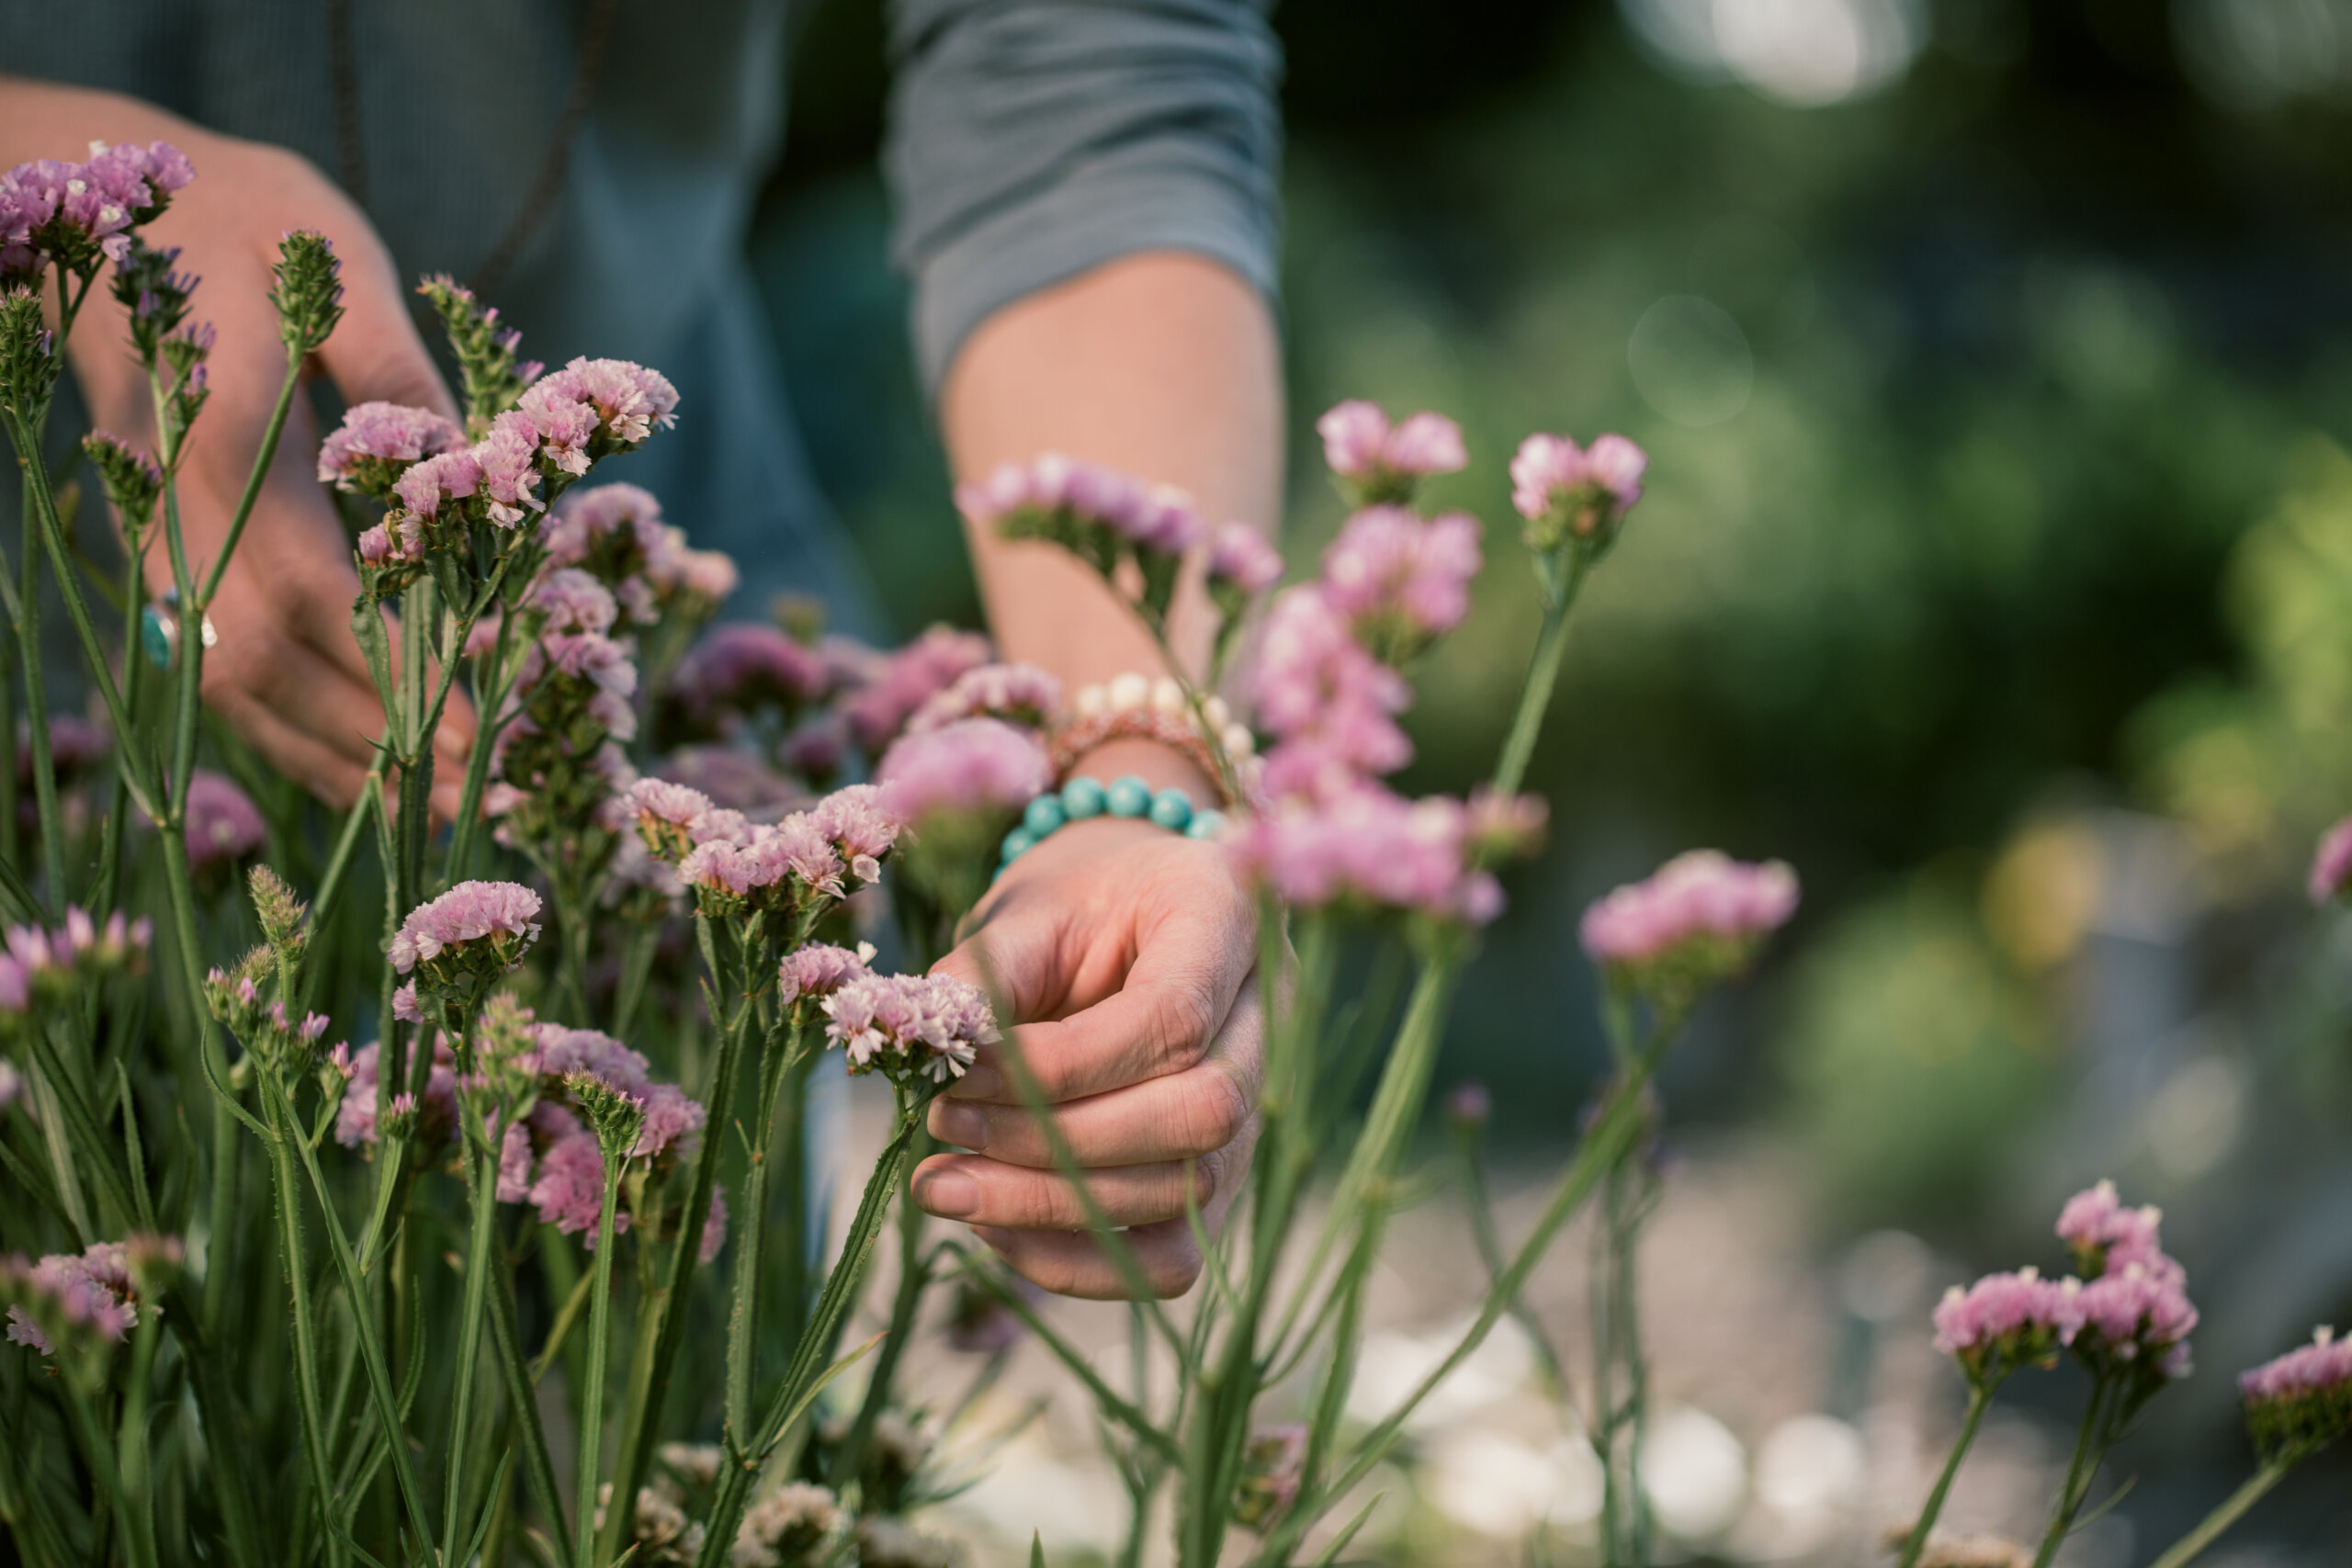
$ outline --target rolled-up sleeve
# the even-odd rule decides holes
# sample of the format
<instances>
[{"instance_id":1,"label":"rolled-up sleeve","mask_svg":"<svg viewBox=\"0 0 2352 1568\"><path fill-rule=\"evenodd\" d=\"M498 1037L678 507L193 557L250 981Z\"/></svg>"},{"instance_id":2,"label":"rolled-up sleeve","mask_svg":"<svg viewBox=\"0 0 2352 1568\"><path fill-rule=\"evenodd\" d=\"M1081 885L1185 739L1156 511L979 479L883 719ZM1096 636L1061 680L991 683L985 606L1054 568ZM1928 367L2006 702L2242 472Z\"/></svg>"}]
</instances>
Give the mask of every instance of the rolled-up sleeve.
<instances>
[{"instance_id":1,"label":"rolled-up sleeve","mask_svg":"<svg viewBox=\"0 0 2352 1568\"><path fill-rule=\"evenodd\" d=\"M895 76L886 164L897 205L894 259L914 284L912 334L926 387L934 393L964 339L995 310L1123 254L1164 248L1193 252L1225 264L1272 299L1278 234L1279 54L1261 0L896 0L890 34Z\"/></svg>"}]
</instances>

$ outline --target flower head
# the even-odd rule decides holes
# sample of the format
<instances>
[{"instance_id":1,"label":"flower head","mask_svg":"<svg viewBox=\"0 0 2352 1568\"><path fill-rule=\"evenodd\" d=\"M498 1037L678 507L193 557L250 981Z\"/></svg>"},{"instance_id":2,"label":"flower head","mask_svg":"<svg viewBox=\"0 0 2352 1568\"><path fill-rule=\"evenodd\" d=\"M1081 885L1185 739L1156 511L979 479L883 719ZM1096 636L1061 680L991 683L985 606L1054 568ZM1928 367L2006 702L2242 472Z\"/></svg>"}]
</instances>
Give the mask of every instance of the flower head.
<instances>
[{"instance_id":1,"label":"flower head","mask_svg":"<svg viewBox=\"0 0 2352 1568\"><path fill-rule=\"evenodd\" d=\"M842 639L829 639L820 651L827 659L836 685L849 689L840 706L854 743L869 756L879 756L925 702L970 670L991 661L994 652L986 637L936 625L909 644L886 657Z\"/></svg>"},{"instance_id":2,"label":"flower head","mask_svg":"<svg viewBox=\"0 0 2352 1568\"><path fill-rule=\"evenodd\" d=\"M730 1568L804 1568L819 1561L820 1551L840 1527L842 1515L833 1494L824 1486L804 1482L789 1482L760 1496L744 1514L729 1552Z\"/></svg>"},{"instance_id":3,"label":"flower head","mask_svg":"<svg viewBox=\"0 0 2352 1568\"><path fill-rule=\"evenodd\" d=\"M998 814L1017 811L1050 785L1052 766L1045 750L1031 733L996 718L958 719L933 729L905 735L888 750L876 772L883 807L899 821L922 825L942 814Z\"/></svg>"},{"instance_id":4,"label":"flower head","mask_svg":"<svg viewBox=\"0 0 2352 1568\"><path fill-rule=\"evenodd\" d=\"M2251 1435L2266 1461L2309 1450L2352 1432L2352 1341L2336 1339L2329 1327L2320 1327L2310 1343L2240 1375L2238 1388Z\"/></svg>"},{"instance_id":5,"label":"flower head","mask_svg":"<svg viewBox=\"0 0 2352 1568\"><path fill-rule=\"evenodd\" d=\"M1468 613L1470 583L1481 568L1478 523L1465 513L1449 513L1425 523L1400 506L1374 506L1352 515L1324 556L1322 577L1326 603L1350 622L1356 639L1392 664L1402 663L1434 637L1457 626Z\"/></svg>"},{"instance_id":6,"label":"flower head","mask_svg":"<svg viewBox=\"0 0 2352 1568\"><path fill-rule=\"evenodd\" d=\"M464 434L454 423L433 411L382 401L368 401L353 406L319 448L317 473L319 480L346 491L367 495L389 503L394 497L396 484L411 466L425 458L465 450Z\"/></svg>"},{"instance_id":7,"label":"flower head","mask_svg":"<svg viewBox=\"0 0 2352 1568\"><path fill-rule=\"evenodd\" d=\"M1937 1350L1955 1357L1972 1382L1982 1386L2026 1365L2052 1365L2061 1348L2072 1343L2084 1325L2080 1281L2071 1279L2049 1280L2029 1267L2012 1273L1989 1274L1969 1288L1951 1287L1933 1313Z\"/></svg>"},{"instance_id":8,"label":"flower head","mask_svg":"<svg viewBox=\"0 0 2352 1568\"><path fill-rule=\"evenodd\" d=\"M396 972L413 977L421 989L445 994L468 1006L499 977L517 966L539 933L540 897L535 891L515 883L476 880L464 882L410 912L389 945L388 956Z\"/></svg>"},{"instance_id":9,"label":"flower head","mask_svg":"<svg viewBox=\"0 0 2352 1568\"><path fill-rule=\"evenodd\" d=\"M860 943L855 951L835 945L811 943L786 955L779 964L777 1003L780 1008L794 1006L802 1001L821 1001L852 981L867 977L876 953L871 943Z\"/></svg>"},{"instance_id":10,"label":"flower head","mask_svg":"<svg viewBox=\"0 0 2352 1568\"><path fill-rule=\"evenodd\" d=\"M1247 1528L1258 1528L1279 1517L1295 1499L1302 1480L1308 1444L1308 1429L1304 1423L1287 1423L1262 1427L1252 1434L1243 1452L1241 1472L1234 1505L1234 1519Z\"/></svg>"},{"instance_id":11,"label":"flower head","mask_svg":"<svg viewBox=\"0 0 2352 1568\"><path fill-rule=\"evenodd\" d=\"M1461 470L1467 461L1459 426L1441 414L1426 412L1415 413L1393 426L1384 410L1370 402L1355 399L1336 405L1318 419L1317 425L1329 468L1360 505L1408 501L1422 478Z\"/></svg>"},{"instance_id":12,"label":"flower head","mask_svg":"<svg viewBox=\"0 0 2352 1568\"><path fill-rule=\"evenodd\" d=\"M1528 436L1510 463L1514 506L1526 521L1530 547L1548 551L1573 538L1603 548L1613 539L1626 513L1640 498L1647 457L1641 448L1623 436L1611 434L1597 437L1589 449L1581 449L1569 437L1540 434Z\"/></svg>"},{"instance_id":13,"label":"flower head","mask_svg":"<svg viewBox=\"0 0 2352 1568\"><path fill-rule=\"evenodd\" d=\"M2054 1227L2056 1235L2073 1247L2078 1269L2087 1277L2116 1270L2133 1262L2154 1266L2163 1256L2159 1243L2161 1211L2152 1205L2131 1209L2121 1204L2113 1180L2105 1179L2074 1196L2064 1206Z\"/></svg>"},{"instance_id":14,"label":"flower head","mask_svg":"<svg viewBox=\"0 0 2352 1568\"><path fill-rule=\"evenodd\" d=\"M978 987L948 976L867 976L847 982L822 1002L828 1043L843 1048L852 1075L878 1070L902 1084L924 1078L937 1085L960 1077L976 1057L978 1046L1000 1038L987 998Z\"/></svg>"},{"instance_id":15,"label":"flower head","mask_svg":"<svg viewBox=\"0 0 2352 1568\"><path fill-rule=\"evenodd\" d=\"M2308 892L2313 904L2324 904L2352 890L2352 818L2347 818L2332 827L2323 837L2316 851L2308 876Z\"/></svg>"},{"instance_id":16,"label":"flower head","mask_svg":"<svg viewBox=\"0 0 2352 1568\"><path fill-rule=\"evenodd\" d=\"M748 712L770 706L780 708L787 720L806 705L821 700L829 691L828 671L821 656L775 626L738 621L720 626L708 632L679 665L672 688L690 719L705 725L720 714Z\"/></svg>"},{"instance_id":17,"label":"flower head","mask_svg":"<svg viewBox=\"0 0 2352 1568\"><path fill-rule=\"evenodd\" d=\"M185 813L185 837L191 873L204 880L259 852L266 840L266 829L259 812L244 791L224 775L200 767L190 774Z\"/></svg>"},{"instance_id":18,"label":"flower head","mask_svg":"<svg viewBox=\"0 0 2352 1568\"><path fill-rule=\"evenodd\" d=\"M958 720L982 716L997 718L1032 729L1044 728L1061 706L1062 684L1057 677L1035 666L1023 663L989 663L967 670L944 689L931 695L908 719L903 733L913 735L937 729Z\"/></svg>"},{"instance_id":19,"label":"flower head","mask_svg":"<svg viewBox=\"0 0 2352 1568\"><path fill-rule=\"evenodd\" d=\"M1219 525L1211 536L1207 570L1213 592L1221 586L1246 599L1271 589L1279 581L1284 570L1284 560L1259 530L1245 523L1235 521Z\"/></svg>"},{"instance_id":20,"label":"flower head","mask_svg":"<svg viewBox=\"0 0 2352 1568\"><path fill-rule=\"evenodd\" d=\"M1589 954L1606 970L1639 984L1707 982L1743 969L1762 939L1793 915L1800 896L1795 874L1782 862L1747 864L1713 851L1691 851L1674 858L1645 882L1621 886L1588 908L1581 923L1581 940Z\"/></svg>"},{"instance_id":21,"label":"flower head","mask_svg":"<svg viewBox=\"0 0 2352 1568\"><path fill-rule=\"evenodd\" d=\"M2085 1324L2073 1347L2077 1354L2095 1365L2130 1364L2144 1377L2158 1381L2179 1379L2191 1370L2188 1338L2200 1316L2185 1293L2185 1271L2173 1259L2159 1257L2153 1262L2110 1263L2108 1271L2082 1287L2078 1299Z\"/></svg>"},{"instance_id":22,"label":"flower head","mask_svg":"<svg viewBox=\"0 0 2352 1568\"><path fill-rule=\"evenodd\" d=\"M1364 913L1403 911L1446 922L1488 923L1501 912L1502 895L1494 878L1467 859L1467 815L1461 802L1442 796L1411 800L1374 784L1356 784L1317 800L1284 798L1264 814L1243 819L1229 831L1227 844L1239 875L1295 908L1339 906Z\"/></svg>"}]
</instances>

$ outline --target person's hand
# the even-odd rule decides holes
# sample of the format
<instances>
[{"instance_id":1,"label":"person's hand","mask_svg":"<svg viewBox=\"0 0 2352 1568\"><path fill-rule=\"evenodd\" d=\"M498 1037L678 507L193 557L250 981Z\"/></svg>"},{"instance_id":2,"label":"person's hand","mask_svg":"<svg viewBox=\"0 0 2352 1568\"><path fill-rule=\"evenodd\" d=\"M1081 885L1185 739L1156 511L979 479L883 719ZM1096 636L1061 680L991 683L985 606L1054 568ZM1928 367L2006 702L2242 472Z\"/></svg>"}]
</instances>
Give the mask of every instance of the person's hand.
<instances>
[{"instance_id":1,"label":"person's hand","mask_svg":"<svg viewBox=\"0 0 2352 1568\"><path fill-rule=\"evenodd\" d=\"M209 367L209 398L194 426L177 490L190 570L200 585L220 550L280 386L286 356L268 295L280 236L300 228L325 233L342 263L345 316L316 360L348 404L377 399L457 413L411 320L394 265L367 220L316 168L288 151L216 135L133 99L15 81L0 127L0 160L78 154L91 141L172 141L187 155L198 175L146 232L157 248L181 247L177 268L200 276L189 317L217 329ZM319 434L305 398L297 397L263 491L209 613L219 639L204 657L203 694L234 730L286 775L338 807L356 799L383 727L382 710L348 624L358 586L347 534L314 477ZM125 348L120 314L101 276L74 329L70 356L96 426L152 450L156 437L145 371ZM445 816L456 811L475 721L454 692L436 740L435 807ZM149 547L144 569L150 592L160 598L173 580L161 532Z\"/></svg>"},{"instance_id":2,"label":"person's hand","mask_svg":"<svg viewBox=\"0 0 2352 1568\"><path fill-rule=\"evenodd\" d=\"M1151 1290L1166 1297L1184 1292L1204 1264L1185 1208L1188 1183L1212 1235L1241 1187L1254 1143L1264 1033L1254 905L1219 847L1134 820L1096 818L1060 829L1012 864L977 908L969 938L937 966L1007 998L1020 1024L1014 1041L1108 1221L1121 1226ZM988 1051L929 1112L933 1135L965 1151L929 1158L914 1174L914 1199L933 1215L966 1222L1021 1275L1058 1294L1116 1299L1132 1293L1121 1270L1089 1233L1085 1204L1063 1175L1000 1046ZM1155 747L1128 743L1099 751L1081 770L1106 780L1128 772L1187 785L1197 801L1211 798L1189 764Z\"/></svg>"}]
</instances>

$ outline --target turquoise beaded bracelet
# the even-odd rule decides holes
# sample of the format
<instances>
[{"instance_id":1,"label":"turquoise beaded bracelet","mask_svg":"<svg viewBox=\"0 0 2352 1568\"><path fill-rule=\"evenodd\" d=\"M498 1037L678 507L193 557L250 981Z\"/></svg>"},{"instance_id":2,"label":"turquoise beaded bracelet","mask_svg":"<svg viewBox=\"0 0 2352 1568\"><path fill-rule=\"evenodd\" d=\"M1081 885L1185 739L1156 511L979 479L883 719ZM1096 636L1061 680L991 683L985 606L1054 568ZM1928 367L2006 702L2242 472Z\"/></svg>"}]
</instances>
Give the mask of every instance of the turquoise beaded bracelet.
<instances>
[{"instance_id":1,"label":"turquoise beaded bracelet","mask_svg":"<svg viewBox=\"0 0 2352 1568\"><path fill-rule=\"evenodd\" d=\"M1002 840L999 872L1064 825L1099 816L1143 819L1193 839L1211 839L1222 829L1225 818L1218 810L1196 810L1189 795L1181 788L1165 788L1155 793L1142 778L1126 774L1107 785L1081 774L1028 802L1020 823Z\"/></svg>"}]
</instances>

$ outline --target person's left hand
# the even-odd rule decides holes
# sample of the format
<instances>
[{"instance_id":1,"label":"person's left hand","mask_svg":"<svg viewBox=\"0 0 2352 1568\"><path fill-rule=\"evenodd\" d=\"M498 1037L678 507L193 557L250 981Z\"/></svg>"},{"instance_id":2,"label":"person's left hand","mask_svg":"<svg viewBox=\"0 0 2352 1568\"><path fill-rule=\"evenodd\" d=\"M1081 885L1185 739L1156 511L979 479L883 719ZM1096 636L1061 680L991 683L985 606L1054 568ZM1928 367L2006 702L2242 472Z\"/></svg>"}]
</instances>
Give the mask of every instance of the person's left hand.
<instances>
[{"instance_id":1,"label":"person's left hand","mask_svg":"<svg viewBox=\"0 0 2352 1568\"><path fill-rule=\"evenodd\" d=\"M1019 1026L1015 1043L1108 1221L1121 1227L1152 1292L1171 1298L1190 1289L1204 1263L1185 1207L1188 1181L1213 1235L1239 1189L1254 1143L1264 1033L1254 901L1235 879L1223 849L1136 820L1096 818L1060 829L1010 866L974 911L967 940L936 967L1008 999ZM935 1155L916 1170L913 1197L932 1215L966 1222L1021 1275L1056 1293L1111 1300L1133 1294L1125 1277L1091 1234L1084 1202L1063 1175L998 1045L931 1107L929 1130L943 1142L971 1152ZM1101 778L1190 767L1164 751L1159 766L1104 749L1081 770Z\"/></svg>"}]
</instances>

